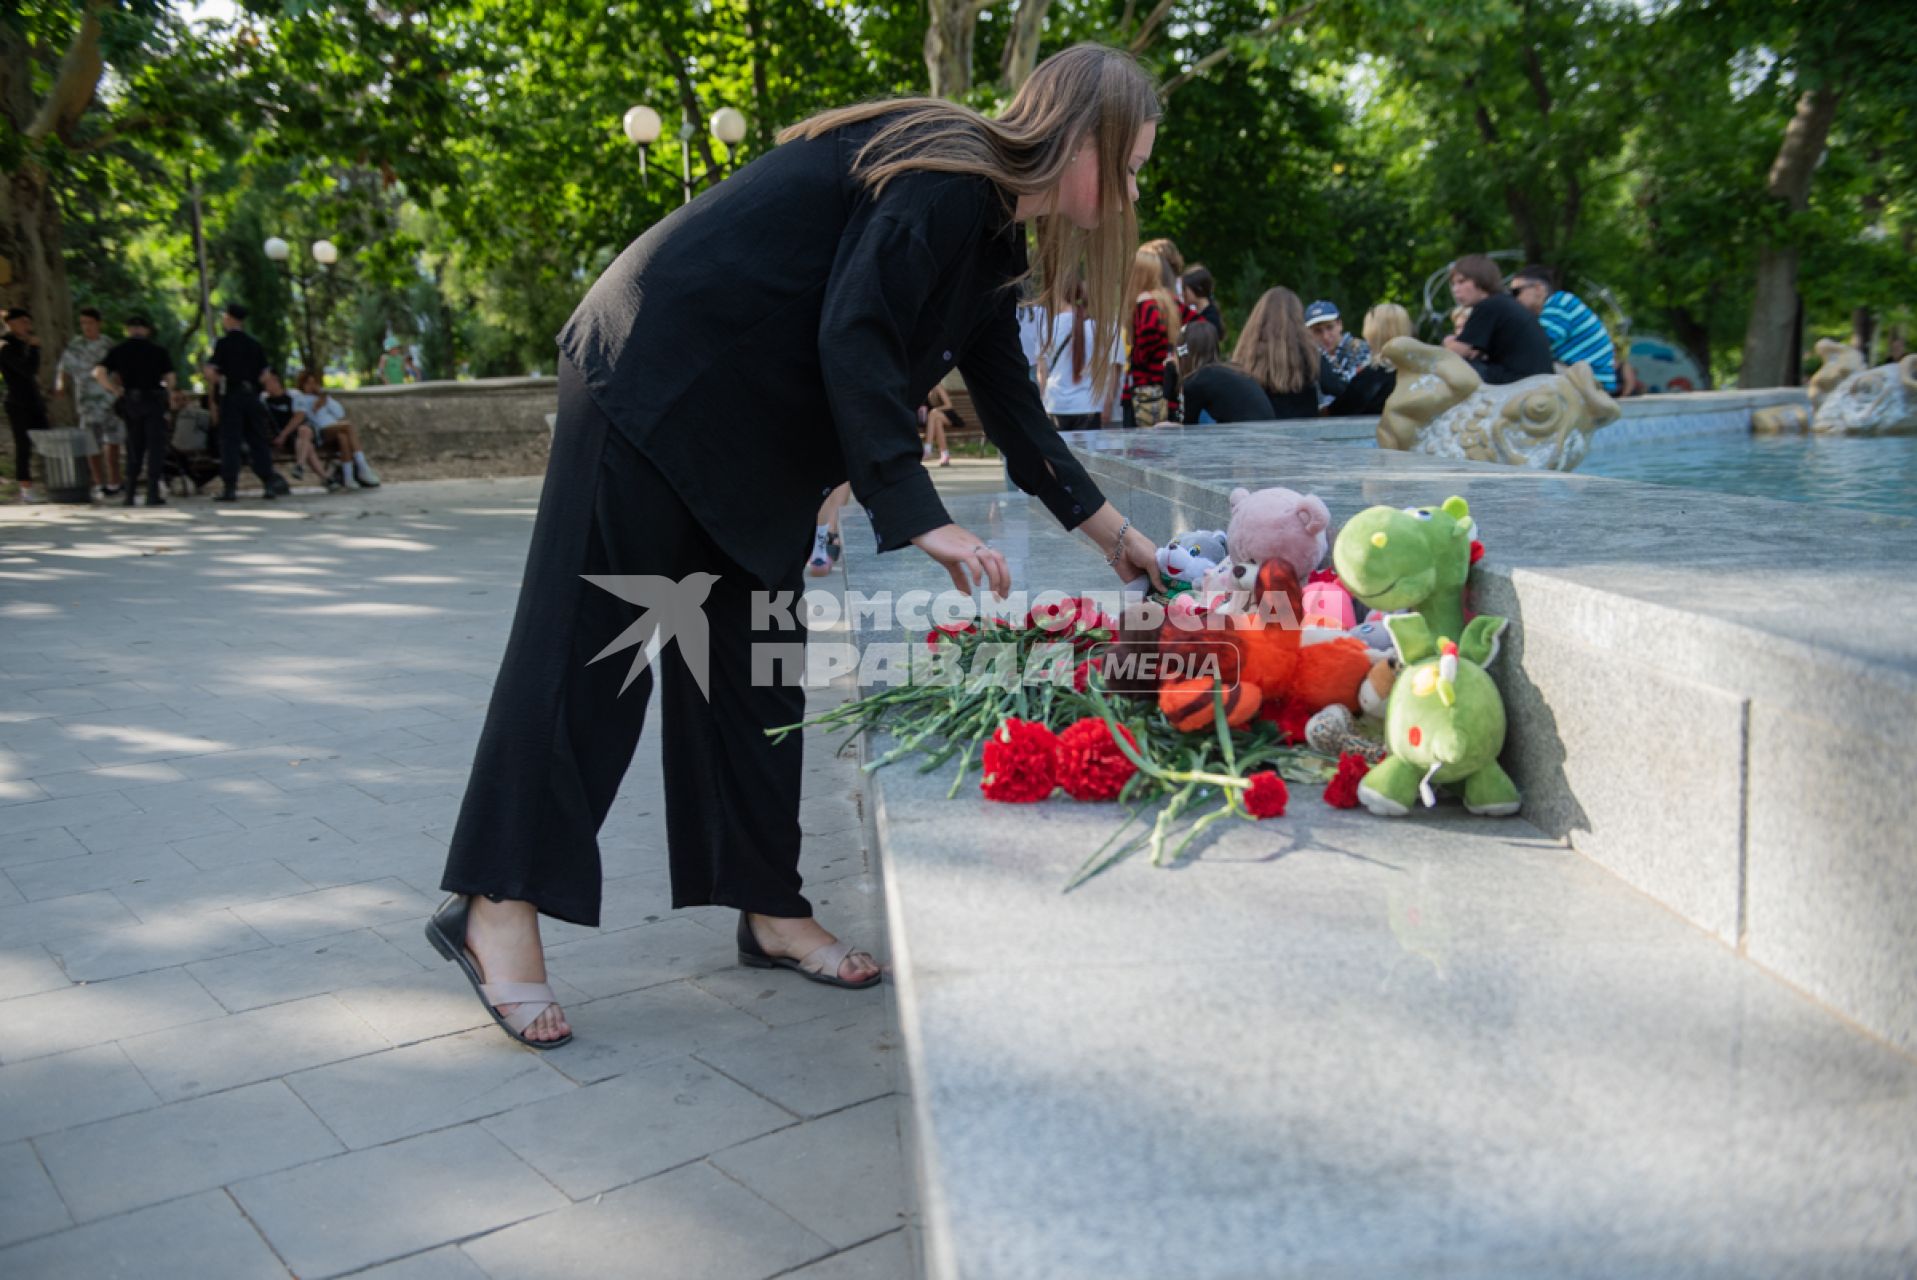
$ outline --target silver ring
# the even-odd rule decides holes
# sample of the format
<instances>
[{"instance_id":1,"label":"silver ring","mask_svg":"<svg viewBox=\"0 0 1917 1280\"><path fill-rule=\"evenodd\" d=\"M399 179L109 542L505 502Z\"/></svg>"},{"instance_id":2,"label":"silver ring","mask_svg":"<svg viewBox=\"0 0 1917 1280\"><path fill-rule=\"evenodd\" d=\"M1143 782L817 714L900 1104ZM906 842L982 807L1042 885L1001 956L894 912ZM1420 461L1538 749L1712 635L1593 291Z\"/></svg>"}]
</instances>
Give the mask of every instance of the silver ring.
<instances>
[{"instance_id":1,"label":"silver ring","mask_svg":"<svg viewBox=\"0 0 1917 1280\"><path fill-rule=\"evenodd\" d=\"M989 549L983 544L973 546L972 553L974 554L983 553Z\"/></svg>"}]
</instances>

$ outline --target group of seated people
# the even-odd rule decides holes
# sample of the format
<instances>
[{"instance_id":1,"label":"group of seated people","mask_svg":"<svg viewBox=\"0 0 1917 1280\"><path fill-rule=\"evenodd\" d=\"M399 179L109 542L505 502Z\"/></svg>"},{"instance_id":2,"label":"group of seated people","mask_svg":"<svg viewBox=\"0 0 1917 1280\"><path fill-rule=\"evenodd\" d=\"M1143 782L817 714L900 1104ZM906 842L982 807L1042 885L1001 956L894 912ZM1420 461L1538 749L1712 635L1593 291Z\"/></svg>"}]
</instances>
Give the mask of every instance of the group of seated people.
<instances>
[{"instance_id":1,"label":"group of seated people","mask_svg":"<svg viewBox=\"0 0 1917 1280\"><path fill-rule=\"evenodd\" d=\"M299 374L297 391L288 392L276 371L268 370L261 375L261 400L273 425L272 450L276 456L290 459L293 479L299 480L309 473L330 491L379 487L379 476L364 456L359 436L342 403L326 390L321 374L311 369ZM174 390L171 399L168 472L185 480L196 491L220 475L220 444L209 395L189 387ZM328 454L338 459L329 464Z\"/></svg>"},{"instance_id":2,"label":"group of seated people","mask_svg":"<svg viewBox=\"0 0 1917 1280\"><path fill-rule=\"evenodd\" d=\"M326 390L319 371L307 369L298 376L298 390L289 394L276 372L269 370L263 376L261 398L274 425L273 448L276 454L291 454L293 478L300 479L307 470L324 482L327 491L378 487L380 478L365 458L354 424L348 420L344 406ZM339 463L329 469L322 456L330 452L337 456Z\"/></svg>"},{"instance_id":3,"label":"group of seated people","mask_svg":"<svg viewBox=\"0 0 1917 1280\"><path fill-rule=\"evenodd\" d=\"M1047 407L1061 430L1092 429L1111 419L1116 406L1126 427L1379 414L1396 385L1396 372L1383 350L1392 339L1415 332L1407 309L1389 302L1369 308L1358 336L1347 332L1337 305L1324 299L1305 306L1293 290L1280 286L1265 290L1226 356L1224 325L1213 297L1213 277L1200 265L1186 271L1174 245L1158 239L1136 252L1129 287L1134 306L1122 340L1106 357L1123 371L1111 403L1095 404L1086 352L1092 329L1080 291L1049 334L1038 335L1036 364ZM1450 286L1459 305L1457 331L1443 339L1445 346L1469 362L1487 384L1504 384L1582 361L1589 364L1600 386L1614 394L1634 394L1635 381L1599 317L1576 295L1559 287L1551 268L1528 265L1506 282L1492 258L1469 254L1450 265Z\"/></svg>"}]
</instances>

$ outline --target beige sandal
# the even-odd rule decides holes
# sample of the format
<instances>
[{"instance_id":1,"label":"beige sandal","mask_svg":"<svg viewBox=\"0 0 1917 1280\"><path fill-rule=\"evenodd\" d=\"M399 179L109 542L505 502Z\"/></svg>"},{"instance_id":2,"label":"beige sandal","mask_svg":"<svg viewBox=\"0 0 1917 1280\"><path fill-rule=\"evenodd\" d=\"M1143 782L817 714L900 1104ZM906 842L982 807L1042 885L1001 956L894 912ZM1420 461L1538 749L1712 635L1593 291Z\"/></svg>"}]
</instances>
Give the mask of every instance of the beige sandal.
<instances>
[{"instance_id":1,"label":"beige sandal","mask_svg":"<svg viewBox=\"0 0 1917 1280\"><path fill-rule=\"evenodd\" d=\"M840 977L839 973L846 960L854 956L864 956L877 969L877 962L869 953L855 948L851 943L841 940L818 948L801 959L773 956L765 951L752 932L745 912L741 912L737 933L739 962L748 967L764 969L782 968L792 970L813 981L846 989L866 989L881 982L882 973L874 972L869 978L859 981L849 981Z\"/></svg>"},{"instance_id":2,"label":"beige sandal","mask_svg":"<svg viewBox=\"0 0 1917 1280\"><path fill-rule=\"evenodd\" d=\"M522 1033L547 1009L557 1004L555 993L548 983L510 982L486 983L465 943L471 901L466 895L452 894L425 926L426 939L443 958L458 964L497 1024L519 1043L543 1051L567 1044L573 1039L571 1031L556 1039L534 1041ZM502 1013L498 1005L515 1003L518 1007L510 1014Z\"/></svg>"}]
</instances>

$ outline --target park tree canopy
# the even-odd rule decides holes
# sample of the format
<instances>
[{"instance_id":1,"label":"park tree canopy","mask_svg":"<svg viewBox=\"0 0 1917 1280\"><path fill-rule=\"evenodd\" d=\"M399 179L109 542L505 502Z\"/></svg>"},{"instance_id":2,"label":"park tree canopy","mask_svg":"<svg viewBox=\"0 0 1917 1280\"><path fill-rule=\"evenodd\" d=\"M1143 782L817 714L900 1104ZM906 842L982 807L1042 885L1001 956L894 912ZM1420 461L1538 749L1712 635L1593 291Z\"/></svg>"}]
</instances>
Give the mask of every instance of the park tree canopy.
<instances>
[{"instance_id":1,"label":"park tree canopy","mask_svg":"<svg viewBox=\"0 0 1917 1280\"><path fill-rule=\"evenodd\" d=\"M880 95L936 93L992 110L1046 53L1087 38L1132 49L1164 86L1167 113L1142 185L1141 226L1213 268L1232 320L1274 283L1335 301L1350 316L1381 300L1423 309L1425 281L1459 253L1497 249L1559 267L1575 287L1600 288L1636 330L1672 337L1718 375L1761 386L1798 377L1798 356L1817 335L1886 339L1909 328L1917 295L1917 215L1908 122L1917 103L1917 36L1894 0L940 0L847 4L839 0L444 0L345 5L283 0L189 7L152 0L19 0L0 11L0 157L10 178L0 202L0 300L33 308L49 341L63 341L77 305L153 311L181 355L203 343L202 256L209 298L244 297L279 361L369 371L389 336L419 345L429 377L551 369L553 333L614 254L683 199L770 148L779 129L823 108ZM620 130L625 111L643 103L664 123L643 157ZM745 138L727 147L709 127L724 106L745 114ZM330 268L309 253L323 238L341 251ZM276 235L293 250L281 265L261 247Z\"/></svg>"}]
</instances>

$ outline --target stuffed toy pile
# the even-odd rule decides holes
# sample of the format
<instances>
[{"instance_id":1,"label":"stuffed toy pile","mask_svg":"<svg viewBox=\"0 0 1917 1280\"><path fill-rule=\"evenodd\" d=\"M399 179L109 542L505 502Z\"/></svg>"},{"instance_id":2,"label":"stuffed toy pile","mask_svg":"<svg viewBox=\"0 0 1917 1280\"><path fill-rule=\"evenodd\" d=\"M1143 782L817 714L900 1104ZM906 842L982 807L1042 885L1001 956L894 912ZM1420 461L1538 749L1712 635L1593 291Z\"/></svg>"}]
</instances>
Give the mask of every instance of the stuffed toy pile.
<instances>
[{"instance_id":1,"label":"stuffed toy pile","mask_svg":"<svg viewBox=\"0 0 1917 1280\"><path fill-rule=\"evenodd\" d=\"M1497 655L1507 620L1483 615L1468 621L1463 590L1481 549L1467 503L1456 496L1432 508L1370 507L1350 519L1330 543L1331 513L1319 497L1278 487L1232 493L1228 528L1180 534L1159 552L1160 569L1174 593L1156 647L1194 660L1156 686L1157 702L1171 723L1185 732L1212 732L1216 698L1233 728L1262 717L1276 722L1287 739L1342 758L1359 755L1372 764L1356 787L1356 801L1380 816L1403 816L1419 804L1434 805L1440 790L1458 795L1471 813L1508 816L1520 808L1520 792L1498 763L1507 728L1501 697L1486 669ZM1321 570L1329 549L1334 569Z\"/></svg>"}]
</instances>

